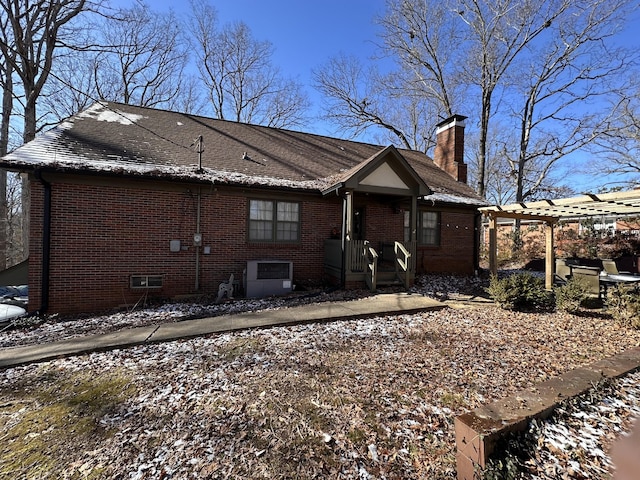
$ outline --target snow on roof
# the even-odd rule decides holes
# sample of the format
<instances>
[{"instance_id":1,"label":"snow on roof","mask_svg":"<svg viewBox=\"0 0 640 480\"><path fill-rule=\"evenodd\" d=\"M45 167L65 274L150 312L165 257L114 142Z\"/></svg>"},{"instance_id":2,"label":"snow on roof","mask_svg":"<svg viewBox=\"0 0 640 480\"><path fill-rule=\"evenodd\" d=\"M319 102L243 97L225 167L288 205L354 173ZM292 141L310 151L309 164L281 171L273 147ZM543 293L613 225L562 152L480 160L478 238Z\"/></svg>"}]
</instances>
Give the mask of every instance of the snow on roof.
<instances>
[{"instance_id":1,"label":"snow on roof","mask_svg":"<svg viewBox=\"0 0 640 480\"><path fill-rule=\"evenodd\" d=\"M63 172L96 173L178 179L236 185L250 185L320 191L330 188L340 176L361 164L382 150L382 146L287 130L220 120L186 114L108 102L97 102L86 110L69 118L1 159L0 166L12 170L26 171L44 168ZM435 194L425 198L429 200L468 205L485 205L468 185L456 181L438 167L423 153L399 148L401 155ZM194 146L198 138L202 139L203 151L199 158Z\"/></svg>"},{"instance_id":2,"label":"snow on roof","mask_svg":"<svg viewBox=\"0 0 640 480\"><path fill-rule=\"evenodd\" d=\"M128 113L119 109L112 109L106 108L107 106L106 102L97 102L87 109L79 113L76 117L79 118L92 118L97 121L106 122L116 122L122 125L132 125L145 117L139 114Z\"/></svg>"},{"instance_id":3,"label":"snow on roof","mask_svg":"<svg viewBox=\"0 0 640 480\"><path fill-rule=\"evenodd\" d=\"M486 206L487 202L481 199L477 199L444 193L437 193L433 192L435 193L426 196L420 197L424 200L429 201L446 203L455 204L462 204L482 206Z\"/></svg>"}]
</instances>

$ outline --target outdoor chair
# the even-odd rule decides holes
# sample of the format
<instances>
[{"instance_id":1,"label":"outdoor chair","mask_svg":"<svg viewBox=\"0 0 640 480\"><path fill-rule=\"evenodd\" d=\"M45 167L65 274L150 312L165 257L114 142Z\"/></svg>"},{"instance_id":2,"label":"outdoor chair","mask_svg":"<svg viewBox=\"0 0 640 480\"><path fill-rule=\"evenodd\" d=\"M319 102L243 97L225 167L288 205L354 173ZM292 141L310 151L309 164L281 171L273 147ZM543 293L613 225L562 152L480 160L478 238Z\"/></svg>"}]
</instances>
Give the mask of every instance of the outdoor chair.
<instances>
[{"instance_id":1,"label":"outdoor chair","mask_svg":"<svg viewBox=\"0 0 640 480\"><path fill-rule=\"evenodd\" d=\"M616 261L610 260L602 260L603 267L605 271L608 275L629 274L631 273L629 272L623 271L619 271L615 262Z\"/></svg>"},{"instance_id":2,"label":"outdoor chair","mask_svg":"<svg viewBox=\"0 0 640 480\"><path fill-rule=\"evenodd\" d=\"M556 259L556 265L554 279L554 283L558 285L564 285L571 276L571 268L566 263L565 259Z\"/></svg>"},{"instance_id":3,"label":"outdoor chair","mask_svg":"<svg viewBox=\"0 0 640 480\"><path fill-rule=\"evenodd\" d=\"M595 267L576 266L571 267L573 277L583 279L584 283L589 286L589 294L596 295L601 298L600 271L601 270Z\"/></svg>"}]
</instances>

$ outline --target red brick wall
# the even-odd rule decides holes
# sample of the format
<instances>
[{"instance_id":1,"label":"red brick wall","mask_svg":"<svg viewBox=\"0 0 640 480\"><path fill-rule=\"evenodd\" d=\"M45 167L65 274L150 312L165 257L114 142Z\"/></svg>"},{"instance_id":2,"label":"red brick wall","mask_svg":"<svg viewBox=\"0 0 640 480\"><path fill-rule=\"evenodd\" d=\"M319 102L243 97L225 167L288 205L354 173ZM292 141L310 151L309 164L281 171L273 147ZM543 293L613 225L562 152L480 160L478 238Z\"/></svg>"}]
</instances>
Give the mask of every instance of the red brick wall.
<instances>
[{"instance_id":1,"label":"red brick wall","mask_svg":"<svg viewBox=\"0 0 640 480\"><path fill-rule=\"evenodd\" d=\"M242 191L219 192L209 188L201 188L201 230L204 246L210 246L211 254L207 255L200 251L200 291L195 290L196 249L192 245L196 229L197 187L160 189L126 183L122 186L63 183L52 181L52 191L49 311L67 313L102 310L121 305L132 305L144 297L146 291L129 288L130 275L145 274L165 276L162 290L151 290L149 295L171 297L196 293L215 294L220 282L228 280L231 273L240 281L248 259L272 259L293 260L294 283L320 282L323 268L323 242L334 226L339 226L342 206L339 198L326 200L320 197L292 198L302 200L301 242L293 245L249 244L246 239L247 211L247 198ZM43 188L39 183L33 181L32 202L32 242L30 248L30 311L40 309L42 208ZM170 253L170 240L180 240L184 250Z\"/></svg>"},{"instance_id":2,"label":"red brick wall","mask_svg":"<svg viewBox=\"0 0 640 480\"><path fill-rule=\"evenodd\" d=\"M378 199L372 196L365 196L366 204L362 203L362 199L356 202L356 206L360 206L364 205L365 211L365 237L371 244L374 248L379 249L382 242L387 243L397 241L403 241L404 233L403 229L404 221L404 215L402 210L395 208L389 201L389 199Z\"/></svg>"},{"instance_id":3,"label":"red brick wall","mask_svg":"<svg viewBox=\"0 0 640 480\"><path fill-rule=\"evenodd\" d=\"M317 285L323 281L324 240L329 238L332 229L341 227L342 201L338 196L323 198L319 195L278 195L264 191L261 197L301 201L301 242L294 244L253 244L246 240L248 204L254 193L244 189L201 187L201 231L204 245L211 248L208 256L199 250L199 291L195 291L196 249L192 244L196 230L197 186L125 181L118 183L92 179L70 181L65 177L56 177L50 181L52 186L49 312L70 313L93 312L136 303L146 296L146 290L130 289L130 275L164 275L163 289L149 291L149 296L172 297L200 293L215 295L220 282L228 280L230 273L240 282L247 260L272 259L293 261L294 284ZM473 213L442 212L441 247L418 249L418 273L443 271L461 273L473 273ZM386 197L361 197L359 202L366 203L365 222L366 237L377 249L383 243L403 239L403 215ZM40 309L42 250L43 186L35 180L32 184L30 261L29 279L31 312ZM180 252L170 252L170 240L180 240L183 248Z\"/></svg>"},{"instance_id":4,"label":"red brick wall","mask_svg":"<svg viewBox=\"0 0 640 480\"><path fill-rule=\"evenodd\" d=\"M469 275L474 274L475 262L473 246L475 231L474 214L470 212L458 212L445 210L441 212L440 239L440 245L436 247L418 246L417 251L417 261L416 266L418 274L431 273L451 273Z\"/></svg>"}]
</instances>

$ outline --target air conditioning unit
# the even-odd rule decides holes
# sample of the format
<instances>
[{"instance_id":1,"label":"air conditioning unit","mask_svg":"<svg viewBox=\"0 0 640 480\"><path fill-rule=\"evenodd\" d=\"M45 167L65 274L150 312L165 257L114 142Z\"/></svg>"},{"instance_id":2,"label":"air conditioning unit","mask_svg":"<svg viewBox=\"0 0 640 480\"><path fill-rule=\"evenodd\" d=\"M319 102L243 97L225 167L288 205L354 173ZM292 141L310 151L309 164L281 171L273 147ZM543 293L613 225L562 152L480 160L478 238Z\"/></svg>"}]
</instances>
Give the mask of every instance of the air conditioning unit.
<instances>
[{"instance_id":1,"label":"air conditioning unit","mask_svg":"<svg viewBox=\"0 0 640 480\"><path fill-rule=\"evenodd\" d=\"M289 261L271 260L252 260L247 262L245 282L245 293L247 298L256 298L289 293L293 290L293 262Z\"/></svg>"}]
</instances>

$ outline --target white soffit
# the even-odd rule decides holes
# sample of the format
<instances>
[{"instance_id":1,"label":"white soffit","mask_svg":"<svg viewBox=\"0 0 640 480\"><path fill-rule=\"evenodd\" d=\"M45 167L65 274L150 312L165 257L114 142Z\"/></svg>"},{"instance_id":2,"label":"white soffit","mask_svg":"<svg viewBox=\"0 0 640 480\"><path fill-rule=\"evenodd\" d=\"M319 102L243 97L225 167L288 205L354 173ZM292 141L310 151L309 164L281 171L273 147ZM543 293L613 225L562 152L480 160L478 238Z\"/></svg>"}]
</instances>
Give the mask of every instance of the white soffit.
<instances>
[{"instance_id":1,"label":"white soffit","mask_svg":"<svg viewBox=\"0 0 640 480\"><path fill-rule=\"evenodd\" d=\"M361 181L359 183L362 185L393 188L400 189L410 189L406 184L389 165L388 163L383 163L371 173Z\"/></svg>"}]
</instances>

